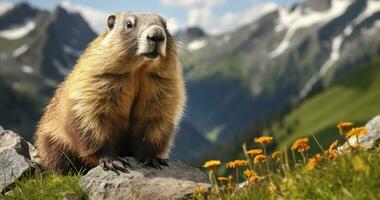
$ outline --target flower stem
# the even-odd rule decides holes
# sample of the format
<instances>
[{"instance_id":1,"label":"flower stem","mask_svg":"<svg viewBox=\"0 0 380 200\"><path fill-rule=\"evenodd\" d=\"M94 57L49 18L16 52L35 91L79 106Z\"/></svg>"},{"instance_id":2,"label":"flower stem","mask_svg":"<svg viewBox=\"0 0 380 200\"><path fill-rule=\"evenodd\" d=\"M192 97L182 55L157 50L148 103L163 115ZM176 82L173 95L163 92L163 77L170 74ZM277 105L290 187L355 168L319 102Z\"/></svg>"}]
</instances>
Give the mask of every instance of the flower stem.
<instances>
[{"instance_id":1,"label":"flower stem","mask_svg":"<svg viewBox=\"0 0 380 200\"><path fill-rule=\"evenodd\" d=\"M267 174L271 183L272 183L271 175L270 170L269 164L269 160L267 157L266 164ZM262 144L262 146L264 153L265 156L269 156L267 154L266 148L264 144Z\"/></svg>"},{"instance_id":2,"label":"flower stem","mask_svg":"<svg viewBox=\"0 0 380 200\"><path fill-rule=\"evenodd\" d=\"M302 156L304 164L305 166L306 164L306 158L303 152L300 152Z\"/></svg>"},{"instance_id":3,"label":"flower stem","mask_svg":"<svg viewBox=\"0 0 380 200\"><path fill-rule=\"evenodd\" d=\"M317 139L314 135L313 133L312 135L313 139L315 140L322 152L323 153L325 153L324 149Z\"/></svg>"},{"instance_id":4,"label":"flower stem","mask_svg":"<svg viewBox=\"0 0 380 200\"><path fill-rule=\"evenodd\" d=\"M293 149L292 151L292 155L294 164L295 167L297 163L295 156L295 153Z\"/></svg>"},{"instance_id":5,"label":"flower stem","mask_svg":"<svg viewBox=\"0 0 380 200\"><path fill-rule=\"evenodd\" d=\"M236 191L238 191L239 187L239 171L237 166L236 168Z\"/></svg>"},{"instance_id":6,"label":"flower stem","mask_svg":"<svg viewBox=\"0 0 380 200\"><path fill-rule=\"evenodd\" d=\"M247 162L248 160L248 165L250 169L250 170L254 170L254 167L251 156L247 153L246 143L243 143L242 147L244 155L245 155Z\"/></svg>"},{"instance_id":7,"label":"flower stem","mask_svg":"<svg viewBox=\"0 0 380 200\"><path fill-rule=\"evenodd\" d=\"M219 188L215 175L213 170L210 170L209 173L209 178L210 182L214 187L215 191L219 197L221 199L222 199L219 189Z\"/></svg>"}]
</instances>

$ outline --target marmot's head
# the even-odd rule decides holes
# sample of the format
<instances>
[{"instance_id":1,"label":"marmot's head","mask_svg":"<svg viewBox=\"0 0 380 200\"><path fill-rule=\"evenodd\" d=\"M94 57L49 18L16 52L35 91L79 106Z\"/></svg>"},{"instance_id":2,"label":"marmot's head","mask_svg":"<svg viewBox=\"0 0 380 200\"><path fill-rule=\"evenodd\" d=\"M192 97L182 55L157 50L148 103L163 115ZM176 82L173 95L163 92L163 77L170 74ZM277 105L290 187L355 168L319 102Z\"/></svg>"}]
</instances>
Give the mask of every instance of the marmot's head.
<instances>
[{"instance_id":1,"label":"marmot's head","mask_svg":"<svg viewBox=\"0 0 380 200\"><path fill-rule=\"evenodd\" d=\"M119 13L109 16L107 22L107 30L101 43L102 47L107 50L107 54L111 55L113 59L121 60L125 60L129 63L133 62L134 68L137 65L141 66L145 63L150 63L159 62L166 59L169 56L177 57L175 41L168 31L166 25L165 19L157 14L153 13L137 13L129 12L125 13Z\"/></svg>"}]
</instances>

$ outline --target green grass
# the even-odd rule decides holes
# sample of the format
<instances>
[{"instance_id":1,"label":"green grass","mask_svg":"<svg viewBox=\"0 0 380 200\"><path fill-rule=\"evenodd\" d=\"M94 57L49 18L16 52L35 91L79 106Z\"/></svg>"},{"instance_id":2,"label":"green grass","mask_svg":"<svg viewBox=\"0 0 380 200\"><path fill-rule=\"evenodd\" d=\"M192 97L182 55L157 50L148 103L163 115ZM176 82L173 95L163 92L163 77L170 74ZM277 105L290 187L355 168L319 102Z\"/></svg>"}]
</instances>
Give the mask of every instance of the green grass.
<instances>
[{"instance_id":1,"label":"green grass","mask_svg":"<svg viewBox=\"0 0 380 200\"><path fill-rule=\"evenodd\" d=\"M278 174L273 175L273 181L278 189L274 191L270 189L269 181L265 181L255 186L250 187L227 197L226 199L234 200L253 199L353 199L358 200L362 199L371 200L380 199L380 167L380 151L376 150L373 152L361 152L353 154L348 154L341 157L332 163L326 162L319 165L315 170L307 171L302 167L292 170L284 177Z\"/></svg>"},{"instance_id":2,"label":"green grass","mask_svg":"<svg viewBox=\"0 0 380 200\"><path fill-rule=\"evenodd\" d=\"M334 133L336 124L342 121L352 121L358 125L362 125L373 117L380 114L380 57L371 63L354 72L323 92L307 100L274 124L269 130L281 143L278 143L280 147L288 146L297 138L309 136L315 133L320 141L324 144L330 143L337 137Z\"/></svg>"},{"instance_id":3,"label":"green grass","mask_svg":"<svg viewBox=\"0 0 380 200\"><path fill-rule=\"evenodd\" d=\"M75 197L75 199L86 199L86 195L82 192L78 184L79 179L81 175L64 176L57 174L48 173L44 173L36 176L37 177L26 177L19 181L17 181L10 195L0 195L0 199L9 200L47 200L66 199L70 199L71 197Z\"/></svg>"}]
</instances>

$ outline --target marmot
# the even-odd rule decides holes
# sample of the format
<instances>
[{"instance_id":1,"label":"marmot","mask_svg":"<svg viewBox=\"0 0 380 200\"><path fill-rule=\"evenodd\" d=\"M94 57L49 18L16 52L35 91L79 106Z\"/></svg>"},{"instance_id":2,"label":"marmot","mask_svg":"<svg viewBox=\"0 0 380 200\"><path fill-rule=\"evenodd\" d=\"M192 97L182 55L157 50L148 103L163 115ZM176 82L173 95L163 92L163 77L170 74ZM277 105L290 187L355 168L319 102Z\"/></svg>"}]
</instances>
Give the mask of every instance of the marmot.
<instances>
[{"instance_id":1,"label":"marmot","mask_svg":"<svg viewBox=\"0 0 380 200\"><path fill-rule=\"evenodd\" d=\"M107 22L108 29L99 35L87 48L78 60L72 71L59 86L47 107L41 120L38 125L36 136L36 145L42 160L42 165L48 169L64 173L83 167L87 169L100 165L106 170L110 170L128 172L129 161L124 157L134 157L146 166L159 168L165 164L173 142L173 138L182 115L186 98L183 78L175 40L168 31L164 18L155 13L141 13L122 12L109 16Z\"/></svg>"}]
</instances>

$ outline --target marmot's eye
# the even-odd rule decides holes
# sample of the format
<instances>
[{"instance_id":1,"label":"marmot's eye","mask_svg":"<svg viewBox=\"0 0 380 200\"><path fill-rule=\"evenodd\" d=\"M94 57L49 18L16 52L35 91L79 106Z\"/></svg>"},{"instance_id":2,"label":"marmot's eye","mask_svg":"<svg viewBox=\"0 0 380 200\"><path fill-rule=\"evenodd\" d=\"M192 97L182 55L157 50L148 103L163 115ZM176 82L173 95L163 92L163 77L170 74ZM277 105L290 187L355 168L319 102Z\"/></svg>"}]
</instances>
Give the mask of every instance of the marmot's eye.
<instances>
[{"instance_id":1,"label":"marmot's eye","mask_svg":"<svg viewBox=\"0 0 380 200\"><path fill-rule=\"evenodd\" d=\"M127 21L127 25L126 23L127 28L133 28L133 23L131 21Z\"/></svg>"},{"instance_id":2,"label":"marmot's eye","mask_svg":"<svg viewBox=\"0 0 380 200\"><path fill-rule=\"evenodd\" d=\"M112 30L114 26L116 18L114 15L110 15L108 18L107 23L107 27L108 25L109 30Z\"/></svg>"}]
</instances>

